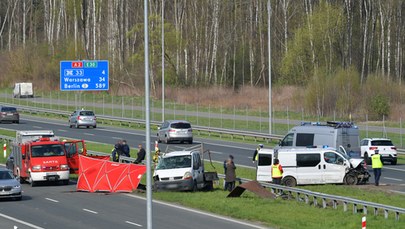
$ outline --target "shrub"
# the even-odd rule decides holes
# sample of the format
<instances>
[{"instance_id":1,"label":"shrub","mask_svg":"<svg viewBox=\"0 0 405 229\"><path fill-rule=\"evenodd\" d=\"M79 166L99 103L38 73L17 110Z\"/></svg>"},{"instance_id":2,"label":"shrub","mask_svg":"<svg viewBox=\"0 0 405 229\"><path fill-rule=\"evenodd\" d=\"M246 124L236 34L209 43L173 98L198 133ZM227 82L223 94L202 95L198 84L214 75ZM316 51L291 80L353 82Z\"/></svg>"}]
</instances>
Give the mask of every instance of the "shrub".
<instances>
[{"instance_id":1,"label":"shrub","mask_svg":"<svg viewBox=\"0 0 405 229\"><path fill-rule=\"evenodd\" d=\"M371 98L370 102L369 103L369 110L368 110L370 115L369 118L372 119L376 119L381 120L385 115L385 117L389 115L390 107L389 102L387 97L380 94L378 94Z\"/></svg>"}]
</instances>

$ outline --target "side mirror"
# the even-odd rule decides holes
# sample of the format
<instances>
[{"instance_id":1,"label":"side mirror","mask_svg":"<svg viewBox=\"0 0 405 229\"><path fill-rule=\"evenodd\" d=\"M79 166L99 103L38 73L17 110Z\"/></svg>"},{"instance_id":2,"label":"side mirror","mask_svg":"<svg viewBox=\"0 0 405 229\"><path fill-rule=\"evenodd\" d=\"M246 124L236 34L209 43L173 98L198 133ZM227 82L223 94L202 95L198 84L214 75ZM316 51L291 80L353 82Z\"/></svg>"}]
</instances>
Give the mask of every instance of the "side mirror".
<instances>
[{"instance_id":1,"label":"side mirror","mask_svg":"<svg viewBox=\"0 0 405 229\"><path fill-rule=\"evenodd\" d=\"M9 158L9 160L14 160L14 157L10 155Z\"/></svg>"},{"instance_id":2,"label":"side mirror","mask_svg":"<svg viewBox=\"0 0 405 229\"><path fill-rule=\"evenodd\" d=\"M281 146L282 146L282 140L279 140L278 145Z\"/></svg>"},{"instance_id":3,"label":"side mirror","mask_svg":"<svg viewBox=\"0 0 405 229\"><path fill-rule=\"evenodd\" d=\"M26 155L24 153L22 156L23 161L24 160L26 159Z\"/></svg>"}]
</instances>

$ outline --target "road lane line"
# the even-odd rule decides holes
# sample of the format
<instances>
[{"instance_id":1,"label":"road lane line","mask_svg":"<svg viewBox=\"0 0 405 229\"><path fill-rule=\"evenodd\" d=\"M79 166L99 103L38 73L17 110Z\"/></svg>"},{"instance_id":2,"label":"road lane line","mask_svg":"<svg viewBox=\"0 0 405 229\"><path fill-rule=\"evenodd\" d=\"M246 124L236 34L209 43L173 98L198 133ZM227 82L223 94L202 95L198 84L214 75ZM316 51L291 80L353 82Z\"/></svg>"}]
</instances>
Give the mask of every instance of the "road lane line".
<instances>
[{"instance_id":1,"label":"road lane line","mask_svg":"<svg viewBox=\"0 0 405 229\"><path fill-rule=\"evenodd\" d=\"M224 153L216 151L210 151L211 153L216 154L223 155Z\"/></svg>"},{"instance_id":2,"label":"road lane line","mask_svg":"<svg viewBox=\"0 0 405 229\"><path fill-rule=\"evenodd\" d=\"M92 133L83 133L84 135L93 136L95 135Z\"/></svg>"},{"instance_id":3,"label":"road lane line","mask_svg":"<svg viewBox=\"0 0 405 229\"><path fill-rule=\"evenodd\" d=\"M121 140L123 138L117 137L112 137L112 139Z\"/></svg>"},{"instance_id":4,"label":"road lane line","mask_svg":"<svg viewBox=\"0 0 405 229\"><path fill-rule=\"evenodd\" d=\"M60 201L49 198L45 198L46 200L57 203Z\"/></svg>"},{"instance_id":5,"label":"road lane line","mask_svg":"<svg viewBox=\"0 0 405 229\"><path fill-rule=\"evenodd\" d=\"M403 181L403 179L392 178L388 177L382 177L389 180L399 181Z\"/></svg>"},{"instance_id":6,"label":"road lane line","mask_svg":"<svg viewBox=\"0 0 405 229\"><path fill-rule=\"evenodd\" d=\"M35 225L22 220L20 220L16 218L0 213L0 217L2 217L18 223L22 224L35 229L45 229L41 227Z\"/></svg>"},{"instance_id":7,"label":"road lane line","mask_svg":"<svg viewBox=\"0 0 405 229\"><path fill-rule=\"evenodd\" d=\"M98 212L87 209L83 208L85 209L81 209L84 211L95 214L98 214Z\"/></svg>"},{"instance_id":8,"label":"road lane line","mask_svg":"<svg viewBox=\"0 0 405 229\"><path fill-rule=\"evenodd\" d=\"M67 130L59 129L56 131L63 132L67 132Z\"/></svg>"},{"instance_id":9,"label":"road lane line","mask_svg":"<svg viewBox=\"0 0 405 229\"><path fill-rule=\"evenodd\" d=\"M214 218L233 223L246 226L253 228L260 229L264 229L269 227L265 227L258 225L256 225L251 223L245 222L227 217L216 215L215 214L202 211L177 205L156 200L153 200L153 203L163 205L169 207L175 208L189 212ZM123 194L125 195L132 198L141 199L146 201L146 198L130 194Z\"/></svg>"},{"instance_id":10,"label":"road lane line","mask_svg":"<svg viewBox=\"0 0 405 229\"><path fill-rule=\"evenodd\" d=\"M35 126L35 125L31 127L38 129L42 129L43 128L39 126Z\"/></svg>"},{"instance_id":11,"label":"road lane line","mask_svg":"<svg viewBox=\"0 0 405 229\"><path fill-rule=\"evenodd\" d=\"M398 193L404 195L405 193L405 192L394 190L389 190L395 193Z\"/></svg>"},{"instance_id":12,"label":"road lane line","mask_svg":"<svg viewBox=\"0 0 405 229\"><path fill-rule=\"evenodd\" d=\"M398 171L405 172L405 169L401 169L397 168L387 167L386 166L382 169L386 170L385 169Z\"/></svg>"},{"instance_id":13,"label":"road lane line","mask_svg":"<svg viewBox=\"0 0 405 229\"><path fill-rule=\"evenodd\" d=\"M142 227L142 225L129 221L125 221L125 223L133 225L140 227Z\"/></svg>"}]
</instances>

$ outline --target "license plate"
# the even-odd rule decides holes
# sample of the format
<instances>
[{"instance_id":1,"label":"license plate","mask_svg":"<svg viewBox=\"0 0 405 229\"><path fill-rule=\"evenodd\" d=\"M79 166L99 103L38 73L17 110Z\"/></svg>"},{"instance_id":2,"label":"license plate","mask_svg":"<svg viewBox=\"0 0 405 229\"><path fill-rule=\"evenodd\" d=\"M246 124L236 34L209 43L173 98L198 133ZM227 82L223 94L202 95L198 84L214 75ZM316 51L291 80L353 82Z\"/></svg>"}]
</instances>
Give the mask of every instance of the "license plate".
<instances>
[{"instance_id":1,"label":"license plate","mask_svg":"<svg viewBox=\"0 0 405 229\"><path fill-rule=\"evenodd\" d=\"M173 189L178 187L177 184L170 184L168 185L167 186L168 189Z\"/></svg>"},{"instance_id":2,"label":"license plate","mask_svg":"<svg viewBox=\"0 0 405 229\"><path fill-rule=\"evenodd\" d=\"M13 116L15 114L9 113L8 112L7 116Z\"/></svg>"},{"instance_id":3,"label":"license plate","mask_svg":"<svg viewBox=\"0 0 405 229\"><path fill-rule=\"evenodd\" d=\"M55 181L56 179L56 177L55 176L52 176L48 177L48 180L51 181Z\"/></svg>"},{"instance_id":4,"label":"license plate","mask_svg":"<svg viewBox=\"0 0 405 229\"><path fill-rule=\"evenodd\" d=\"M57 175L57 173L46 173L46 176L53 176Z\"/></svg>"}]
</instances>

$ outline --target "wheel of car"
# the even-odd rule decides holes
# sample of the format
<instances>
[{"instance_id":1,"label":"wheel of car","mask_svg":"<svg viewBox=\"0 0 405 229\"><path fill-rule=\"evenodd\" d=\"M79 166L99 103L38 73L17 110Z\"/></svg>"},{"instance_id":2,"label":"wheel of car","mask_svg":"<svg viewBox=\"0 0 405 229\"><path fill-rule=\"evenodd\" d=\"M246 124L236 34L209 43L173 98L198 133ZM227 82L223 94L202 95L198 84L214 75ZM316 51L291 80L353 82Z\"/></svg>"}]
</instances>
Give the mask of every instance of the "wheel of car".
<instances>
[{"instance_id":1,"label":"wheel of car","mask_svg":"<svg viewBox=\"0 0 405 229\"><path fill-rule=\"evenodd\" d=\"M79 128L79 126L77 122L75 124L75 128Z\"/></svg>"},{"instance_id":2,"label":"wheel of car","mask_svg":"<svg viewBox=\"0 0 405 229\"><path fill-rule=\"evenodd\" d=\"M91 126L86 126L86 128L89 128Z\"/></svg>"},{"instance_id":3,"label":"wheel of car","mask_svg":"<svg viewBox=\"0 0 405 229\"><path fill-rule=\"evenodd\" d=\"M93 128L97 128L97 125L94 125Z\"/></svg>"},{"instance_id":4,"label":"wheel of car","mask_svg":"<svg viewBox=\"0 0 405 229\"><path fill-rule=\"evenodd\" d=\"M192 139L188 141L189 144L193 144L193 139Z\"/></svg>"},{"instance_id":5,"label":"wheel of car","mask_svg":"<svg viewBox=\"0 0 405 229\"><path fill-rule=\"evenodd\" d=\"M391 165L396 165L397 164L397 160L393 160L392 162L391 160Z\"/></svg>"},{"instance_id":6,"label":"wheel of car","mask_svg":"<svg viewBox=\"0 0 405 229\"><path fill-rule=\"evenodd\" d=\"M345 175L344 180L344 184L349 185L356 185L358 183L358 179L356 175L357 174L351 173L349 173Z\"/></svg>"},{"instance_id":7,"label":"wheel of car","mask_svg":"<svg viewBox=\"0 0 405 229\"><path fill-rule=\"evenodd\" d=\"M170 142L167 137L166 135L164 143L167 144L171 143Z\"/></svg>"},{"instance_id":8,"label":"wheel of car","mask_svg":"<svg viewBox=\"0 0 405 229\"><path fill-rule=\"evenodd\" d=\"M20 120L16 121L17 124L21 123L18 121Z\"/></svg>"},{"instance_id":9,"label":"wheel of car","mask_svg":"<svg viewBox=\"0 0 405 229\"><path fill-rule=\"evenodd\" d=\"M65 185L69 185L69 180L62 180L62 184Z\"/></svg>"},{"instance_id":10,"label":"wheel of car","mask_svg":"<svg viewBox=\"0 0 405 229\"><path fill-rule=\"evenodd\" d=\"M284 185L289 187L293 187L297 185L297 182L295 178L290 176L288 176L282 179L282 184L284 184Z\"/></svg>"}]
</instances>

